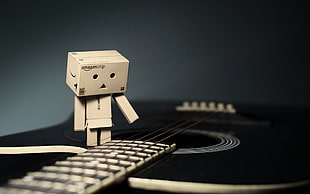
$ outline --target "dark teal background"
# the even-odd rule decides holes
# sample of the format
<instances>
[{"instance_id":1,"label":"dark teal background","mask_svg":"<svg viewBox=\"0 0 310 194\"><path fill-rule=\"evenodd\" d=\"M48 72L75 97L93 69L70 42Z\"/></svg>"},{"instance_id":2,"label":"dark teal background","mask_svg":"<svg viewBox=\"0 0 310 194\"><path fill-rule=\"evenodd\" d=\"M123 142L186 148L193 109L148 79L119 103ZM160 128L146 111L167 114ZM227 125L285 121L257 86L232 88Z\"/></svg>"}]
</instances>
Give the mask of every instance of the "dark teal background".
<instances>
[{"instance_id":1,"label":"dark teal background","mask_svg":"<svg viewBox=\"0 0 310 194\"><path fill-rule=\"evenodd\" d=\"M310 106L309 81L309 20L309 7L301 1L68 1L1 1L0 14L0 63L1 67L0 76L1 99L0 104L0 135L35 129L56 124L67 119L73 111L73 94L65 84L66 58L69 51L117 49L131 61L127 96L131 101L140 100L212 100L228 102L298 106Z\"/></svg>"}]
</instances>

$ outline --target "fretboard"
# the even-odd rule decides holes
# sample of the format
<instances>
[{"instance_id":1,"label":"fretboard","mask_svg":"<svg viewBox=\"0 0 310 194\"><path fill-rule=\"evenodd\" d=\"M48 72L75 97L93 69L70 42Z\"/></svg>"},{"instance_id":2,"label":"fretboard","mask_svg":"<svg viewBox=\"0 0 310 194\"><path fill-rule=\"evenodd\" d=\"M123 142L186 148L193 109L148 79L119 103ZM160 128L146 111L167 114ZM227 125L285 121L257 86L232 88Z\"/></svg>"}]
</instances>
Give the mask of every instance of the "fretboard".
<instances>
[{"instance_id":1,"label":"fretboard","mask_svg":"<svg viewBox=\"0 0 310 194\"><path fill-rule=\"evenodd\" d=\"M170 152L175 148L175 145L169 145L165 144L139 141L132 141L114 140L100 146L94 147L83 153L70 157L66 158L66 160L58 161L50 166L46 166L36 171L27 173L27 175L21 178L9 180L8 182L0 187L0 194L4 193L8 194L9 193L63 193L67 194L74 193L91 193L107 187L125 178L128 174L142 166L146 163L154 160L165 153Z\"/></svg>"}]
</instances>

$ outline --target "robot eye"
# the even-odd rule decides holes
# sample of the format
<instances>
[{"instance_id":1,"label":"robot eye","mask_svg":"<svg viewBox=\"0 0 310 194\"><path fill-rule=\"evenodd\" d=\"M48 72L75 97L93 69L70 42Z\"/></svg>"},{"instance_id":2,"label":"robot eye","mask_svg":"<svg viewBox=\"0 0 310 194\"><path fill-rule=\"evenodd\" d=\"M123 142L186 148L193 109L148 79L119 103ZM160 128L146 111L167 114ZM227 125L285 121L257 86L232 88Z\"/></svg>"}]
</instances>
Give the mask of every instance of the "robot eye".
<instances>
[{"instance_id":1,"label":"robot eye","mask_svg":"<svg viewBox=\"0 0 310 194\"><path fill-rule=\"evenodd\" d=\"M70 70L70 74L74 79L76 76L76 74L73 74Z\"/></svg>"},{"instance_id":2,"label":"robot eye","mask_svg":"<svg viewBox=\"0 0 310 194\"><path fill-rule=\"evenodd\" d=\"M115 77L115 73L111 73L110 76L110 78L114 78Z\"/></svg>"}]
</instances>

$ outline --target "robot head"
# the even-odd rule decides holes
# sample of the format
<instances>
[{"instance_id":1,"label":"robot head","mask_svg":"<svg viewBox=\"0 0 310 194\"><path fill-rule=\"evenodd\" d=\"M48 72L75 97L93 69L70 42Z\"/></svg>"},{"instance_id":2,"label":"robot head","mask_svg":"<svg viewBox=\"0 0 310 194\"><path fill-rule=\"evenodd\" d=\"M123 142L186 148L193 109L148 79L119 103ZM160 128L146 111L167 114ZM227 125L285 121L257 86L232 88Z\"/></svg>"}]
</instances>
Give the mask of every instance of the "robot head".
<instances>
[{"instance_id":1,"label":"robot head","mask_svg":"<svg viewBox=\"0 0 310 194\"><path fill-rule=\"evenodd\" d=\"M108 51L97 51L75 52L69 52L68 55L67 69L66 82L67 84L77 96L88 96L105 94L116 93L124 93L127 89L127 83L128 77L129 61L123 56L115 50L110 50Z\"/></svg>"}]
</instances>

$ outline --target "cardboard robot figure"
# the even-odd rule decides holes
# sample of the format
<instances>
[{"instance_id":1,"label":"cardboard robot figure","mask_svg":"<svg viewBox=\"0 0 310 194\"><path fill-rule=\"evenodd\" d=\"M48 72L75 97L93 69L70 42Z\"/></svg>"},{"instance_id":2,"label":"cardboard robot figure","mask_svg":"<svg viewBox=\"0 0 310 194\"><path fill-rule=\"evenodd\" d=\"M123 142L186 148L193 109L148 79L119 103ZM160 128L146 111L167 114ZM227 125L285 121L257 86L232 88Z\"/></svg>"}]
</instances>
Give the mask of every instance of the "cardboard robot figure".
<instances>
[{"instance_id":1,"label":"cardboard robot figure","mask_svg":"<svg viewBox=\"0 0 310 194\"><path fill-rule=\"evenodd\" d=\"M138 116L123 93L127 91L127 86L129 65L129 61L116 50L110 50L108 51L99 51L69 52L68 55L66 82L67 84L75 94L74 107L74 130L77 131L86 130L86 138L87 146L95 146L111 140L111 133L110 129L113 125L112 121L111 102L112 97L129 123L131 123L138 119Z\"/></svg>"}]
</instances>

